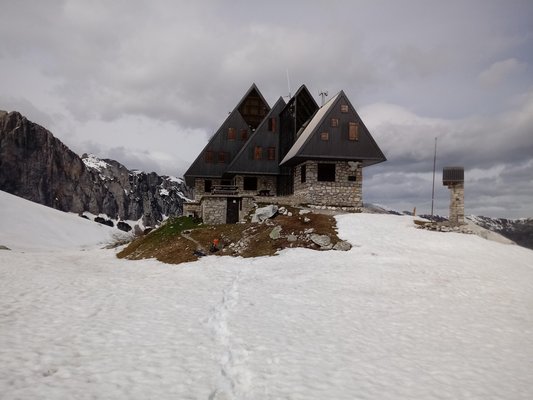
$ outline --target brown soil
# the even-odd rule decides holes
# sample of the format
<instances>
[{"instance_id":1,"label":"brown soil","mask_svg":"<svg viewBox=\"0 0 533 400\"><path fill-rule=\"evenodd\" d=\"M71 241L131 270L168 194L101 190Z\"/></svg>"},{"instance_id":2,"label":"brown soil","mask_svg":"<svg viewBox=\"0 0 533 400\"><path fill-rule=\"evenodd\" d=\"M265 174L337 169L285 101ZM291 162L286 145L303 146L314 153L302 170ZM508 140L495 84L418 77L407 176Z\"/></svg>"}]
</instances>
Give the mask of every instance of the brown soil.
<instances>
[{"instance_id":1,"label":"brown soil","mask_svg":"<svg viewBox=\"0 0 533 400\"><path fill-rule=\"evenodd\" d=\"M286 207L293 216L283 215L278 215L262 223L245 223L218 225L209 226L193 224L182 217L169 222L158 229L133 241L117 255L119 258L138 259L154 258L165 263L176 264L197 260L199 256L193 253L200 247L193 241L198 242L206 254L252 257L274 255L278 251L285 248L303 247L319 250L318 246L309 239L310 230L314 233L329 236L333 244L340 240L337 235L336 222L333 216L315 212L299 215L299 209ZM276 226L281 226L280 239L271 239L269 235ZM219 250L212 253L209 250L214 239L219 239ZM185 229L186 235L181 235Z\"/></svg>"}]
</instances>

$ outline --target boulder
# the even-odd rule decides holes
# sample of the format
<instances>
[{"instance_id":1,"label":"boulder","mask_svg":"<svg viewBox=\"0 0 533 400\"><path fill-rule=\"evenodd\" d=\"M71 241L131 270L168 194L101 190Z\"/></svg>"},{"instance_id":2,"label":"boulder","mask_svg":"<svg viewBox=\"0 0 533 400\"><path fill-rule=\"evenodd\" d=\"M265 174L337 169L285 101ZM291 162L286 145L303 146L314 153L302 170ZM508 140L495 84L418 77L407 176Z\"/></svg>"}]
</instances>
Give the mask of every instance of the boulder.
<instances>
[{"instance_id":1,"label":"boulder","mask_svg":"<svg viewBox=\"0 0 533 400\"><path fill-rule=\"evenodd\" d=\"M252 216L252 222L259 222L261 223L268 219L272 217L277 213L278 209L279 208L275 205L268 205L268 206L257 208Z\"/></svg>"},{"instance_id":2,"label":"boulder","mask_svg":"<svg viewBox=\"0 0 533 400\"><path fill-rule=\"evenodd\" d=\"M343 251L347 251L351 249L351 247L352 247L350 243L346 241L339 241L333 246L333 250Z\"/></svg>"},{"instance_id":3,"label":"boulder","mask_svg":"<svg viewBox=\"0 0 533 400\"><path fill-rule=\"evenodd\" d=\"M277 225L279 226L274 227L270 233L269 236L271 239L276 240L280 238L280 234L282 229L281 226Z\"/></svg>"},{"instance_id":4,"label":"boulder","mask_svg":"<svg viewBox=\"0 0 533 400\"><path fill-rule=\"evenodd\" d=\"M329 236L327 235L312 234L310 237L311 241L313 242L322 248L323 248L327 247L331 245L331 240Z\"/></svg>"}]
</instances>

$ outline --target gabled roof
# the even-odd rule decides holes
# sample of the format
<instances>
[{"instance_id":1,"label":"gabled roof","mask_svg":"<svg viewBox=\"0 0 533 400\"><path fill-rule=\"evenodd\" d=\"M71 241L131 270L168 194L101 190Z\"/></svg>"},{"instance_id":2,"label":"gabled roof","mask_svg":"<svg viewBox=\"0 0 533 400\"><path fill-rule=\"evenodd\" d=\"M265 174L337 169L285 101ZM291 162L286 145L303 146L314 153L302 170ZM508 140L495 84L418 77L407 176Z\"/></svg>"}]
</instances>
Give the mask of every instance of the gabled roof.
<instances>
[{"instance_id":1,"label":"gabled roof","mask_svg":"<svg viewBox=\"0 0 533 400\"><path fill-rule=\"evenodd\" d=\"M279 174L279 132L280 128L279 119L279 113L285 106L285 101L280 97L267 115L227 168L226 174ZM257 145L262 148L263 156L261 160L254 160L254 151ZM275 148L275 160L268 160L268 148ZM271 125L271 119L274 119L274 126Z\"/></svg>"},{"instance_id":2,"label":"gabled roof","mask_svg":"<svg viewBox=\"0 0 533 400\"><path fill-rule=\"evenodd\" d=\"M319 108L316 102L311 94L305 85L301 85L300 87L287 103L283 109L280 114L284 114L288 113L296 115L296 131L298 131L302 126Z\"/></svg>"},{"instance_id":3,"label":"gabled roof","mask_svg":"<svg viewBox=\"0 0 533 400\"><path fill-rule=\"evenodd\" d=\"M317 111L281 162L281 165L293 165L310 159L321 160L346 160L361 161L364 167L387 160L384 155L372 137L370 133L349 101L344 92L340 91ZM356 122L358 133L358 140L348 140L349 122ZM322 140L320 135L324 132L328 132L328 140ZM338 119L338 126L332 127L331 119ZM341 112L341 105L348 106L348 112Z\"/></svg>"},{"instance_id":4,"label":"gabled roof","mask_svg":"<svg viewBox=\"0 0 533 400\"><path fill-rule=\"evenodd\" d=\"M184 175L187 185L194 186L194 177L222 177L228 166L251 135L253 131L259 124L258 119L263 120L265 116L271 109L254 83L239 102L223 123L211 138L208 143L189 168ZM229 128L235 129L236 138L233 140L228 140L228 134ZM206 162L206 157L208 151L214 157L212 162ZM246 139L242 140L241 133L245 129L248 133ZM222 156L223 162L220 161Z\"/></svg>"}]
</instances>

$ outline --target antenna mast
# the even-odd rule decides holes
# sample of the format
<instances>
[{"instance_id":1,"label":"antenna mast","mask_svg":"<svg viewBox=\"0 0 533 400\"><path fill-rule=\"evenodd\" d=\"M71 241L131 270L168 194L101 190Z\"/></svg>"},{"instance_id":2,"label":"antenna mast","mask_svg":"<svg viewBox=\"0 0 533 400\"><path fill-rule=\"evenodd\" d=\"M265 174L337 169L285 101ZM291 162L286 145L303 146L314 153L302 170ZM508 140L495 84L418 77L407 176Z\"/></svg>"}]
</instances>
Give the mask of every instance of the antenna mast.
<instances>
[{"instance_id":1,"label":"antenna mast","mask_svg":"<svg viewBox=\"0 0 533 400\"><path fill-rule=\"evenodd\" d=\"M328 95L328 91L321 91L319 94L319 95L321 98L321 105L322 107L325 103L325 97L329 96Z\"/></svg>"},{"instance_id":2,"label":"antenna mast","mask_svg":"<svg viewBox=\"0 0 533 400\"><path fill-rule=\"evenodd\" d=\"M289 75L289 71L287 67L286 72L287 77L288 91L288 95L289 99L292 97L291 94L290 82Z\"/></svg>"},{"instance_id":3,"label":"antenna mast","mask_svg":"<svg viewBox=\"0 0 533 400\"><path fill-rule=\"evenodd\" d=\"M437 137L435 137L434 153L433 172L433 179L432 194L431 211L431 215L433 218L434 212L434 202L435 182L435 173L436 165L437 145Z\"/></svg>"}]
</instances>

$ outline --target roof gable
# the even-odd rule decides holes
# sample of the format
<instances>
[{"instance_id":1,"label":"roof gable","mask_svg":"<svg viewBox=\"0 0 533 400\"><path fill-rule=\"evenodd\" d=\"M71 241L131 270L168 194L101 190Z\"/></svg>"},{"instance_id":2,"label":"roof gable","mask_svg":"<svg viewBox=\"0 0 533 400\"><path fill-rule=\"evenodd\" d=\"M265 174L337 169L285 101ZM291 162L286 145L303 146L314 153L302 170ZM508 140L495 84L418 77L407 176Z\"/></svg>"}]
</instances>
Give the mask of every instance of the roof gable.
<instances>
[{"instance_id":1,"label":"roof gable","mask_svg":"<svg viewBox=\"0 0 533 400\"><path fill-rule=\"evenodd\" d=\"M264 119L230 164L226 172L232 174L279 174L279 135L280 131L279 114L281 110L286 106L285 102L281 96ZM254 159L256 147L261 147L261 159ZM274 159L269 159L269 153L273 148L274 154Z\"/></svg>"},{"instance_id":2,"label":"roof gable","mask_svg":"<svg viewBox=\"0 0 533 400\"><path fill-rule=\"evenodd\" d=\"M340 91L317 111L281 162L281 164L292 165L309 159L340 160L362 161L364 166L386 161L385 157L361 119L343 91ZM350 129L356 138L350 136Z\"/></svg>"},{"instance_id":3,"label":"roof gable","mask_svg":"<svg viewBox=\"0 0 533 400\"><path fill-rule=\"evenodd\" d=\"M264 117L270 109L256 85L253 84L212 137L189 168L184 175L187 185L194 186L194 177L222 177L222 176L231 162L259 124L257 120Z\"/></svg>"}]
</instances>

